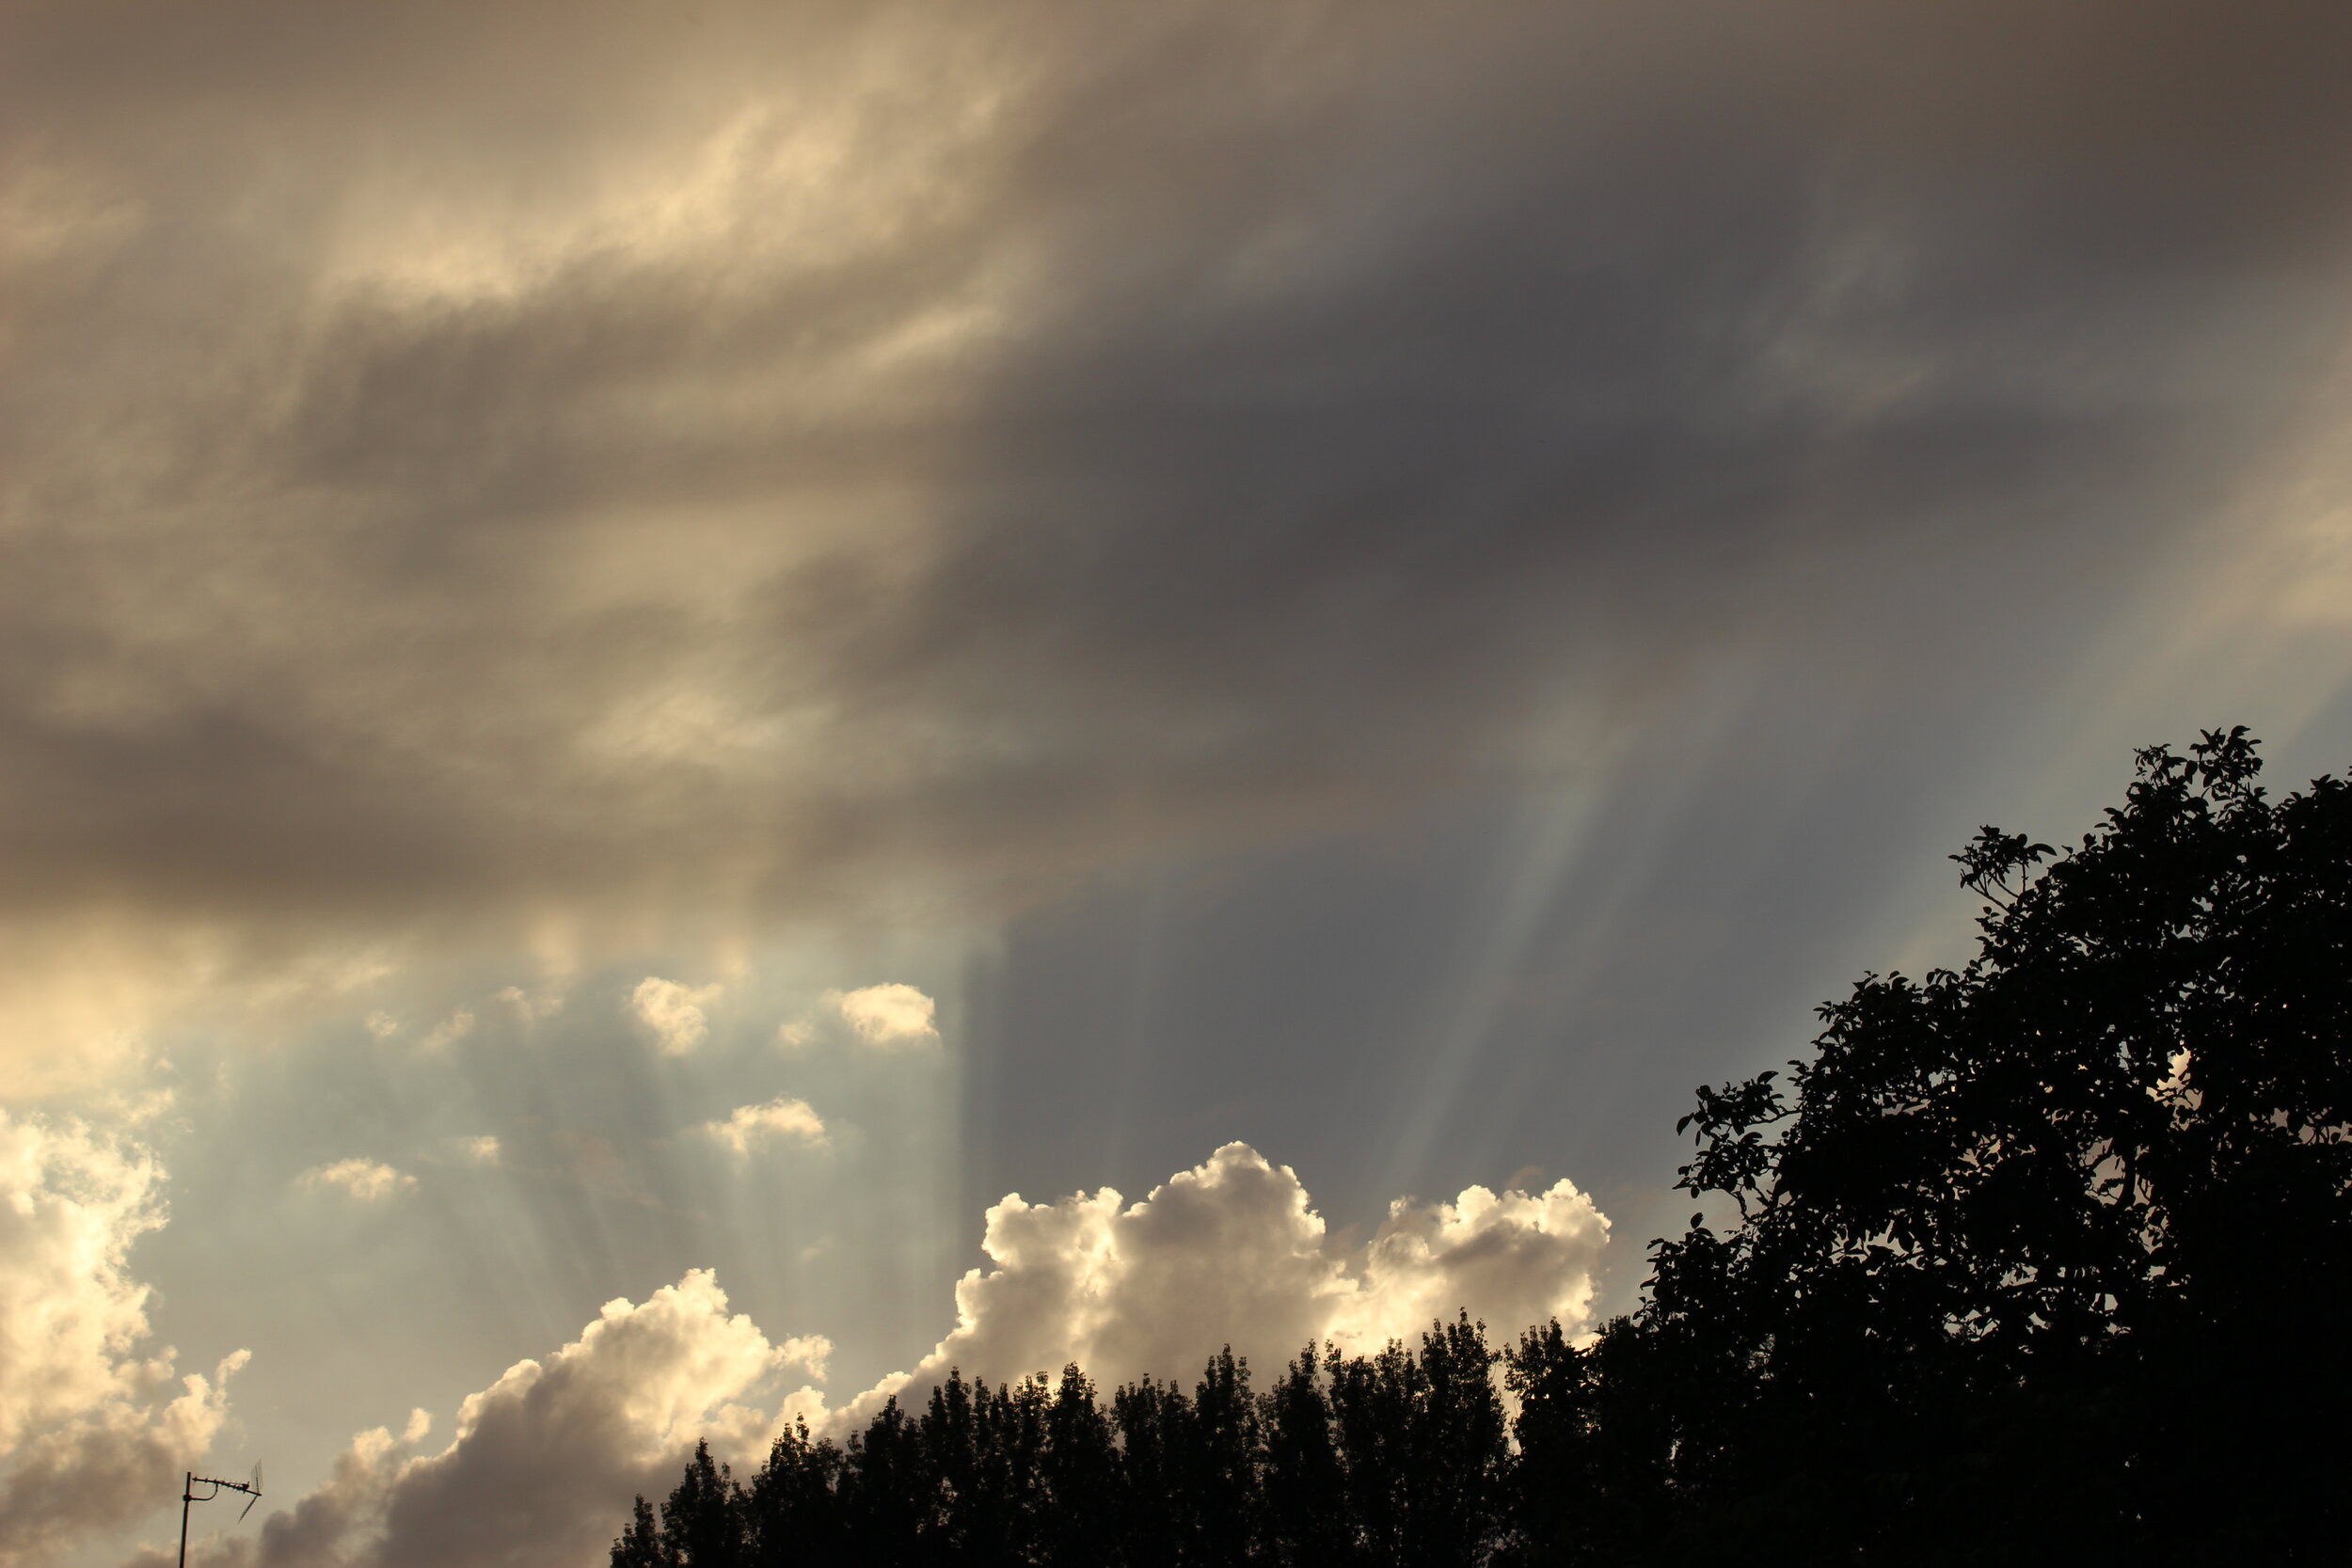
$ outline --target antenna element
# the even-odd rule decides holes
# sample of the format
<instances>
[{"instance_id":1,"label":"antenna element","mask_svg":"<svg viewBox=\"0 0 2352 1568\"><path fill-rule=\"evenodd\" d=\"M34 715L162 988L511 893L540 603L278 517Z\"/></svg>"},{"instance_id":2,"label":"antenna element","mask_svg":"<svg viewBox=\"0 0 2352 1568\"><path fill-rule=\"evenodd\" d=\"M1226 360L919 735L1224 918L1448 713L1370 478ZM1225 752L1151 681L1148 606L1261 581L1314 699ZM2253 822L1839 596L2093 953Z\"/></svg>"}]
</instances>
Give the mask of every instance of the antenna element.
<instances>
[{"instance_id":1,"label":"antenna element","mask_svg":"<svg viewBox=\"0 0 2352 1568\"><path fill-rule=\"evenodd\" d=\"M256 1463L249 1481L243 1482L222 1479L195 1476L192 1471L184 1473L183 1520L179 1557L180 1568L185 1568L185 1556L190 1505L195 1501L210 1501L225 1490L246 1494L249 1499L239 1516L240 1523L261 1498L262 1475L261 1464ZM202 1498L194 1496L194 1487L199 1484L212 1488Z\"/></svg>"}]
</instances>

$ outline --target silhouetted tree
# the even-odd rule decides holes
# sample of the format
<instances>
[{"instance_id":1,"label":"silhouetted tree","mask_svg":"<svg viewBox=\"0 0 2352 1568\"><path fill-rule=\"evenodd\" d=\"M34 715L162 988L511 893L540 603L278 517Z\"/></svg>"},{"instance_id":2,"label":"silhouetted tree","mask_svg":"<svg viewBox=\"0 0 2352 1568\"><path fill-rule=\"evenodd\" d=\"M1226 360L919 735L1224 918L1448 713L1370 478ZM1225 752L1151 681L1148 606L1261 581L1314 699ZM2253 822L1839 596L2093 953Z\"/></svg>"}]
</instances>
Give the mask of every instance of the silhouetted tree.
<instances>
[{"instance_id":1,"label":"silhouetted tree","mask_svg":"<svg viewBox=\"0 0 2352 1568\"><path fill-rule=\"evenodd\" d=\"M988 1544L989 1499L982 1496L986 1457L973 1386L964 1381L959 1369L951 1369L947 1382L933 1387L915 1432L920 1453L924 1505L917 1516L917 1529L929 1547L922 1555L926 1560L944 1563L972 1561L974 1546ZM984 1382L977 1390L984 1401L987 1391Z\"/></svg>"},{"instance_id":2,"label":"silhouetted tree","mask_svg":"<svg viewBox=\"0 0 2352 1568\"><path fill-rule=\"evenodd\" d=\"M1119 1514L1118 1465L1110 1420L1097 1402L1093 1386L1074 1364L1065 1367L1045 1415L1045 1440L1041 1469L1046 1499L1038 1560L1049 1568L1087 1568L1111 1560Z\"/></svg>"},{"instance_id":3,"label":"silhouetted tree","mask_svg":"<svg viewBox=\"0 0 2352 1568\"><path fill-rule=\"evenodd\" d=\"M1199 1500L1185 1486L1195 1419L1190 1401L1177 1386L1147 1377L1114 1391L1111 1416L1120 1440L1120 1512L1118 1533L1124 1561L1136 1568L1167 1568L1185 1561L1185 1547L1193 1533Z\"/></svg>"},{"instance_id":4,"label":"silhouetted tree","mask_svg":"<svg viewBox=\"0 0 2352 1568\"><path fill-rule=\"evenodd\" d=\"M1332 1415L1323 1378L1324 1359L1311 1342L1263 1399L1264 1545L1267 1558L1284 1568L1343 1568L1359 1560L1344 1475L1332 1429Z\"/></svg>"},{"instance_id":5,"label":"silhouetted tree","mask_svg":"<svg viewBox=\"0 0 2352 1568\"><path fill-rule=\"evenodd\" d=\"M632 1519L613 1544L611 1558L612 1568L664 1568L666 1560L663 1551L660 1531L651 1504L641 1495L635 1498Z\"/></svg>"},{"instance_id":6,"label":"silhouetted tree","mask_svg":"<svg viewBox=\"0 0 2352 1568\"><path fill-rule=\"evenodd\" d=\"M1329 1400L1349 1509L1363 1560L1378 1564L1427 1564L1441 1568L1482 1560L1501 1524L1506 1454L1505 1423L1491 1374L1496 1358L1486 1343L1483 1327L1463 1318L1454 1324L1433 1324L1417 1356L1396 1340L1371 1357L1329 1358Z\"/></svg>"},{"instance_id":7,"label":"silhouetted tree","mask_svg":"<svg viewBox=\"0 0 2352 1568\"><path fill-rule=\"evenodd\" d=\"M1211 1568L1242 1564L1257 1557L1262 1529L1260 1412L1249 1389L1249 1371L1245 1358L1235 1358L1229 1344L1210 1359L1193 1394L1189 1451L1184 1457L1183 1482L1196 1498L1186 1561Z\"/></svg>"},{"instance_id":8,"label":"silhouetted tree","mask_svg":"<svg viewBox=\"0 0 2352 1568\"><path fill-rule=\"evenodd\" d=\"M661 1509L662 1562L681 1568L742 1568L745 1561L745 1519L740 1498L725 1465L714 1463L706 1441L698 1443L681 1479Z\"/></svg>"},{"instance_id":9,"label":"silhouetted tree","mask_svg":"<svg viewBox=\"0 0 2352 1568\"><path fill-rule=\"evenodd\" d=\"M848 1446L848 1483L843 1489L847 1532L854 1546L850 1561L881 1567L923 1561L916 1548L935 1513L935 1488L915 1428L893 1396L861 1432L850 1436Z\"/></svg>"},{"instance_id":10,"label":"silhouetted tree","mask_svg":"<svg viewBox=\"0 0 2352 1568\"><path fill-rule=\"evenodd\" d=\"M796 1560L820 1563L843 1560L850 1548L850 1525L843 1492L849 1479L848 1456L830 1441L812 1441L805 1421L796 1419L775 1439L767 1461L754 1479L746 1497L746 1525L752 1561L756 1564L778 1564Z\"/></svg>"},{"instance_id":11,"label":"silhouetted tree","mask_svg":"<svg viewBox=\"0 0 2352 1568\"><path fill-rule=\"evenodd\" d=\"M982 1441L981 1511L975 1527L976 1562L1033 1562L1039 1555L1050 1506L1044 1484L1044 1458L1052 1391L1041 1375L1033 1374L988 1392L985 1383L977 1385L983 1395L977 1405Z\"/></svg>"},{"instance_id":12,"label":"silhouetted tree","mask_svg":"<svg viewBox=\"0 0 2352 1568\"><path fill-rule=\"evenodd\" d=\"M2352 1274L2352 795L2331 779L2273 805L2257 786L2254 746L2241 730L2208 734L2185 756L2150 749L2123 805L2068 854L1988 828L1956 860L1986 905L1979 956L1962 970L1868 977L1825 1008L1814 1060L1791 1064L1789 1099L1775 1074L1700 1093L1685 1190L1731 1198L1740 1222L1658 1243L1648 1301L1583 1354L1539 1334L1515 1351L1510 1376L1521 1397L1523 1549L1572 1561L1699 1561L1736 1548L1752 1561L2039 1561L2091 1552L2153 1560L2290 1560L2342 1529L2343 1420L2288 1436L2282 1397L2339 1412L2351 1390L2336 1308Z\"/></svg>"},{"instance_id":13,"label":"silhouetted tree","mask_svg":"<svg viewBox=\"0 0 2352 1568\"><path fill-rule=\"evenodd\" d=\"M1484 1323L1470 1323L1465 1311L1452 1323L1439 1323L1423 1336L1419 1362L1422 1394L1413 1412L1406 1560L1434 1568L1462 1568L1482 1561L1505 1523L1507 1448L1506 1419L1493 1375L1499 1356L1486 1343Z\"/></svg>"},{"instance_id":14,"label":"silhouetted tree","mask_svg":"<svg viewBox=\"0 0 2352 1568\"><path fill-rule=\"evenodd\" d=\"M1362 1561L1385 1566L1399 1561L1406 1544L1406 1491L1408 1466L1413 1457L1409 1429L1412 1403L1420 1377L1419 1369L1401 1342L1392 1341L1375 1356L1327 1357L1327 1393L1348 1512Z\"/></svg>"}]
</instances>

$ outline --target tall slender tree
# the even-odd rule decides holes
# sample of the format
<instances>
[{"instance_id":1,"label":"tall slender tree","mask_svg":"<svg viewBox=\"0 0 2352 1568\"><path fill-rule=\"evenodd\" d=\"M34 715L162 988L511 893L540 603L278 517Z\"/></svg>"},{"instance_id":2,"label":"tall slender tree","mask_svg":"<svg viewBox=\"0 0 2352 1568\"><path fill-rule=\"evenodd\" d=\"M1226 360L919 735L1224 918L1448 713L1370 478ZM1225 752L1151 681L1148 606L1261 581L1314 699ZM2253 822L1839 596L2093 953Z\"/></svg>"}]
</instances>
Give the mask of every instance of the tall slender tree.
<instances>
[{"instance_id":1,"label":"tall slender tree","mask_svg":"<svg viewBox=\"0 0 2352 1568\"><path fill-rule=\"evenodd\" d=\"M1064 1368L1045 1414L1045 1442L1041 1463L1046 1497L1046 1513L1040 1534L1039 1560L1048 1568L1087 1568L1114 1561L1118 1504L1118 1460L1110 1420L1097 1402L1094 1386L1073 1363Z\"/></svg>"},{"instance_id":2,"label":"tall slender tree","mask_svg":"<svg viewBox=\"0 0 2352 1568\"><path fill-rule=\"evenodd\" d=\"M1209 1360L1194 1390L1190 1449L1183 1480L1196 1497L1188 1561L1209 1568L1234 1568L1258 1557L1263 1532L1260 1413L1249 1388L1249 1367L1227 1346Z\"/></svg>"},{"instance_id":3,"label":"tall slender tree","mask_svg":"<svg viewBox=\"0 0 2352 1568\"><path fill-rule=\"evenodd\" d=\"M680 1568L744 1568L746 1560L745 1520L739 1495L725 1465L714 1461L707 1441L699 1441L678 1483L661 1508L661 1532L665 1562Z\"/></svg>"},{"instance_id":4,"label":"tall slender tree","mask_svg":"<svg viewBox=\"0 0 2352 1568\"><path fill-rule=\"evenodd\" d=\"M1332 1429L1332 1410L1326 1391L1325 1368L1329 1357L1311 1342L1263 1397L1262 1429L1264 1449L1263 1496L1265 1513L1263 1548L1267 1560L1287 1568L1345 1568L1359 1560L1345 1476Z\"/></svg>"}]
</instances>

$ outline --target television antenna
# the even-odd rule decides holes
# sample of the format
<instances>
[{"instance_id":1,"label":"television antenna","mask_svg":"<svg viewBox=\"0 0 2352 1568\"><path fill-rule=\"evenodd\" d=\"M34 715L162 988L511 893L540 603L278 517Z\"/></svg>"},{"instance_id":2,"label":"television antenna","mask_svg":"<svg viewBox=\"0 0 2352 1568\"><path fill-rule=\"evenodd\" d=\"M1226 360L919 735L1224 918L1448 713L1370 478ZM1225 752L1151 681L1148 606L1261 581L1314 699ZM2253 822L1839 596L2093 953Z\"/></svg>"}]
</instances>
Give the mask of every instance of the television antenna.
<instances>
[{"instance_id":1,"label":"television antenna","mask_svg":"<svg viewBox=\"0 0 2352 1568\"><path fill-rule=\"evenodd\" d=\"M185 1568L187 1533L190 1506L194 1501L211 1501L225 1490L246 1494L248 1500L238 1517L241 1522L262 1497L262 1470L261 1464L257 1462L247 1481L195 1476L192 1471L184 1473L183 1520L179 1555L180 1568ZM212 1489L200 1497L194 1495L196 1485L206 1485Z\"/></svg>"}]
</instances>

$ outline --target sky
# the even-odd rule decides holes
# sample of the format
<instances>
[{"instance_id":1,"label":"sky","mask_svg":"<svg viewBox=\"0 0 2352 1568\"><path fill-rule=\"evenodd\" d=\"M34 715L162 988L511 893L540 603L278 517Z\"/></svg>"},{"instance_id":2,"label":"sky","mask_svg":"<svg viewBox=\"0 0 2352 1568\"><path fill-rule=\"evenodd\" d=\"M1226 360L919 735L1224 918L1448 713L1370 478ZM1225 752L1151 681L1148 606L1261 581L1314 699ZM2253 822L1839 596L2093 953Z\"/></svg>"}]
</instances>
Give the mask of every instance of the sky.
<instances>
[{"instance_id":1,"label":"sky","mask_svg":"<svg viewBox=\"0 0 2352 1568\"><path fill-rule=\"evenodd\" d=\"M2352 11L2334 4L318 4L0 1L0 1565L156 1565L172 1552L181 1472L267 1477L259 1508L198 1504L191 1560L211 1568L589 1565L701 1433L741 1469L788 1418L832 1433L943 1371L1186 1377L1228 1341L1264 1373L1312 1338L1369 1347L1465 1308L1504 1336L1549 1316L1581 1333L1637 1300L1646 1241L1686 1222L1673 1124L1694 1089L1804 1053L1820 1004L1866 974L1963 961L1977 914L1947 857L1986 822L2063 844L2122 797L2135 747L2249 724L2280 790L2352 763Z\"/></svg>"}]
</instances>

